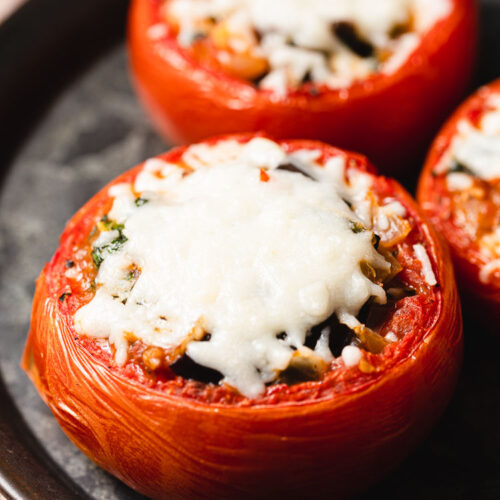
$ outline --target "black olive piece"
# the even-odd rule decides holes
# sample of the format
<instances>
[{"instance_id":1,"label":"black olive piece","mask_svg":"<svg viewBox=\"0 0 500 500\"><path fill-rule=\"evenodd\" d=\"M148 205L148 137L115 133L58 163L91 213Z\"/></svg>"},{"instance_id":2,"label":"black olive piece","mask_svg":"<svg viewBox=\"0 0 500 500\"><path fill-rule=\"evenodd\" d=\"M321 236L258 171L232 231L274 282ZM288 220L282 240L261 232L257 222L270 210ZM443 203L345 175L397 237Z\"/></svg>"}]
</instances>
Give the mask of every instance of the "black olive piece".
<instances>
[{"instance_id":1,"label":"black olive piece","mask_svg":"<svg viewBox=\"0 0 500 500\"><path fill-rule=\"evenodd\" d=\"M475 175L467 166L455 159L453 159L451 164L447 172L448 173L465 173L472 176L476 176Z\"/></svg>"},{"instance_id":2,"label":"black olive piece","mask_svg":"<svg viewBox=\"0 0 500 500\"><path fill-rule=\"evenodd\" d=\"M288 336L286 332L282 332L278 334L277 333L276 338L279 340L285 341L288 337ZM288 346L292 351L296 351L297 349L297 347L293 345L288 345Z\"/></svg>"},{"instance_id":3,"label":"black olive piece","mask_svg":"<svg viewBox=\"0 0 500 500\"><path fill-rule=\"evenodd\" d=\"M332 26L332 30L336 37L353 52L363 58L368 58L374 56L374 48L371 43L361 37L352 23L344 21L334 22Z\"/></svg>"},{"instance_id":4,"label":"black olive piece","mask_svg":"<svg viewBox=\"0 0 500 500\"><path fill-rule=\"evenodd\" d=\"M312 75L309 69L304 75L301 82L303 84L308 83L312 81Z\"/></svg>"},{"instance_id":5,"label":"black olive piece","mask_svg":"<svg viewBox=\"0 0 500 500\"><path fill-rule=\"evenodd\" d=\"M290 386L305 382L318 380L319 376L318 372L313 369L305 364L300 364L296 366L292 364L281 372L277 380L272 384L280 384L284 383Z\"/></svg>"},{"instance_id":6,"label":"black olive piece","mask_svg":"<svg viewBox=\"0 0 500 500\"><path fill-rule=\"evenodd\" d=\"M75 264L74 261L70 260L66 260L65 265L65 267L69 269L74 267Z\"/></svg>"},{"instance_id":7,"label":"black olive piece","mask_svg":"<svg viewBox=\"0 0 500 500\"><path fill-rule=\"evenodd\" d=\"M374 233L373 238L373 245L376 250L378 250L381 239L378 235Z\"/></svg>"},{"instance_id":8,"label":"black olive piece","mask_svg":"<svg viewBox=\"0 0 500 500\"><path fill-rule=\"evenodd\" d=\"M195 380L203 383L210 384L208 383L217 384L222 380L223 376L219 371L203 366L197 363L191 358L188 355L184 354L173 363L170 365L170 369L177 375L182 377L185 379Z\"/></svg>"},{"instance_id":9,"label":"black olive piece","mask_svg":"<svg viewBox=\"0 0 500 500\"><path fill-rule=\"evenodd\" d=\"M258 43L259 45L262 40L263 36L263 33L259 30L255 28L253 30L256 40Z\"/></svg>"},{"instance_id":10,"label":"black olive piece","mask_svg":"<svg viewBox=\"0 0 500 500\"><path fill-rule=\"evenodd\" d=\"M71 295L71 293L70 292L66 292L62 294L61 294L58 299L61 303L64 302L64 301L67 297Z\"/></svg>"},{"instance_id":11,"label":"black olive piece","mask_svg":"<svg viewBox=\"0 0 500 500\"><path fill-rule=\"evenodd\" d=\"M317 181L313 177L291 162L287 162L280 165L275 169L278 170L282 170L300 174L312 180Z\"/></svg>"},{"instance_id":12,"label":"black olive piece","mask_svg":"<svg viewBox=\"0 0 500 500\"><path fill-rule=\"evenodd\" d=\"M312 328L305 341L305 345L311 349L315 348L323 330L328 327L329 333L329 347L333 355L336 357L340 356L343 348L356 342L357 337L348 327L340 323L335 313L331 315L331 316L321 323Z\"/></svg>"}]
</instances>

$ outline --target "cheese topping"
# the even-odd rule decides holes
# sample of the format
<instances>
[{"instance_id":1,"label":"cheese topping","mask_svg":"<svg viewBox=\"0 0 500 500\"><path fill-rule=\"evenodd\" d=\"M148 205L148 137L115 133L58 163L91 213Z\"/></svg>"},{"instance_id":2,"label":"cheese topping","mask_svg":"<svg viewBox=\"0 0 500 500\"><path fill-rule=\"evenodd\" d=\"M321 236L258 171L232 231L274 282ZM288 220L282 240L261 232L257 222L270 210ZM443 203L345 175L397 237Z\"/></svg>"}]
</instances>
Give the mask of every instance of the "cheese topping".
<instances>
[{"instance_id":1,"label":"cheese topping","mask_svg":"<svg viewBox=\"0 0 500 500\"><path fill-rule=\"evenodd\" d=\"M485 104L485 112L477 125L465 118L460 121L457 126L457 133L437 169L438 173L447 171L449 176L458 169L468 176L475 176L481 179L489 181L500 178L500 94L493 94Z\"/></svg>"},{"instance_id":2,"label":"cheese topping","mask_svg":"<svg viewBox=\"0 0 500 500\"><path fill-rule=\"evenodd\" d=\"M379 71L391 73L397 70L408 58L418 44L421 36L439 20L448 14L452 8L450 0L332 0L167 0L164 5L165 17L168 23L176 28L178 42L187 48L208 37L218 51L219 64L231 66L231 70L248 79L259 79L259 87L280 93L308 81L324 84L333 88L348 86L354 81Z\"/></svg>"},{"instance_id":3,"label":"cheese topping","mask_svg":"<svg viewBox=\"0 0 500 500\"><path fill-rule=\"evenodd\" d=\"M416 256L420 262L422 267L422 272L425 280L428 285L433 286L437 284L437 281L434 273L432 267L429 257L425 248L422 244L414 244L413 247Z\"/></svg>"},{"instance_id":4,"label":"cheese topping","mask_svg":"<svg viewBox=\"0 0 500 500\"><path fill-rule=\"evenodd\" d=\"M362 326L355 316L370 298L384 304L387 297L379 279L369 273L390 274L391 265L374 246L373 219L364 206L370 201L372 176L346 168L343 157L334 157L321 166L317 163L319 151L303 150L288 154L275 142L257 137L245 144L230 140L191 146L185 152L180 165L153 159L147 162L133 184L119 184L108 189L114 200L111 211L98 224L101 233L93 245L93 257L98 269L95 297L75 313L75 328L80 334L109 339L116 349L115 359L120 365L126 362L129 342L139 339L145 344L185 353L197 363L222 373L223 381L249 397L255 397L299 356L327 364L333 359L328 344L328 331L323 331L314 351L305 346L310 330L334 314L344 323L354 329ZM405 209L398 203L389 198L390 213Z\"/></svg>"}]
</instances>

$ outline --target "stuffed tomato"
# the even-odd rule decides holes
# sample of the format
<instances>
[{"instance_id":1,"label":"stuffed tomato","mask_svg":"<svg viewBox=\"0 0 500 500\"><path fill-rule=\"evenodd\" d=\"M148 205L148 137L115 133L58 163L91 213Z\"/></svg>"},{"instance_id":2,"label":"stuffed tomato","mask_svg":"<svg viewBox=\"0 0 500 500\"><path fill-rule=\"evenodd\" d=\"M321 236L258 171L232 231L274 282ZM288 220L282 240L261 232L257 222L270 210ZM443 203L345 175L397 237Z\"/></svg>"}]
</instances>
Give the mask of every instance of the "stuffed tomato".
<instances>
[{"instance_id":1,"label":"stuffed tomato","mask_svg":"<svg viewBox=\"0 0 500 500\"><path fill-rule=\"evenodd\" d=\"M435 140L427 158L419 183L418 199L423 208L448 241L454 261L458 282L462 287L471 311L475 310L482 321L493 326L500 317L500 101L500 79L481 88L460 107L445 125Z\"/></svg>"},{"instance_id":2,"label":"stuffed tomato","mask_svg":"<svg viewBox=\"0 0 500 500\"><path fill-rule=\"evenodd\" d=\"M364 157L312 141L275 141L261 135L228 136L177 149L145 162L117 179L90 200L68 223L57 251L38 279L23 366L69 437L88 457L135 489L154 498L268 498L279 497L304 498L313 490L318 497L346 498L379 479L408 454L438 418L451 396L461 361L462 337L461 313L452 269L445 249L409 195L396 181L378 176Z\"/></svg>"},{"instance_id":3,"label":"stuffed tomato","mask_svg":"<svg viewBox=\"0 0 500 500\"><path fill-rule=\"evenodd\" d=\"M466 92L475 57L477 20L475 0L332 0L298 1L234 0L223 2L208 0L133 0L129 17L129 48L131 68L138 94L160 132L170 140L179 143L196 141L217 134L263 130L279 138L304 138L317 139L365 154L385 171L400 171L420 153L447 114Z\"/></svg>"}]
</instances>

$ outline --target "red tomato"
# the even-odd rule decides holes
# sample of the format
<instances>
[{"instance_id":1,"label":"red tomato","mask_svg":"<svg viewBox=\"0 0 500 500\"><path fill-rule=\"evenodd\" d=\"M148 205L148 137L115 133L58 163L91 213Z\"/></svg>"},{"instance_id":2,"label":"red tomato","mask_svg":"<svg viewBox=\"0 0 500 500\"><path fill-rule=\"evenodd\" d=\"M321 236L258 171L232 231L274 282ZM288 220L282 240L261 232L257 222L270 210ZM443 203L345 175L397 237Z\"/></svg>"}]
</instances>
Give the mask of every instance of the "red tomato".
<instances>
[{"instance_id":1,"label":"red tomato","mask_svg":"<svg viewBox=\"0 0 500 500\"><path fill-rule=\"evenodd\" d=\"M344 89L321 89L316 96L305 90L292 90L281 98L258 89L248 82L200 65L168 33L153 41L148 35L148 29L160 20L159 8L160 0L133 0L130 12L128 38L131 67L138 95L160 133L169 140L178 143L197 141L212 135L263 130L277 138L307 138L320 140L364 153L387 173L404 172L420 153L447 114L463 95L468 87L476 52L477 24L477 4L475 0L451 0L453 8L448 16L439 21L425 35L411 56L393 75L375 74Z\"/></svg>"},{"instance_id":2,"label":"red tomato","mask_svg":"<svg viewBox=\"0 0 500 500\"><path fill-rule=\"evenodd\" d=\"M480 270L494 260L480 251L478 241L482 234L493 231L498 224L500 216L500 185L498 180L488 182L480 179L474 179L474 188L480 194L470 201L465 197L466 191L450 193L447 186L445 172L437 175L434 171L455 135L459 121L466 118L476 126L487 109L487 101L492 94L500 93L500 79L481 88L458 108L438 134L429 152L419 181L417 197L421 206L449 244L454 262L457 279L466 298L465 302L483 323L494 328L500 318L500 270L493 272L487 283L480 279ZM457 217L458 212L467 213L467 219L460 221Z\"/></svg>"},{"instance_id":3,"label":"red tomato","mask_svg":"<svg viewBox=\"0 0 500 500\"><path fill-rule=\"evenodd\" d=\"M154 498L238 498L275 497L306 498L313 490L315 497L344 498L375 482L401 461L424 436L443 411L455 385L462 353L462 328L460 308L452 270L446 250L407 192L393 180L377 176L365 158L314 141L287 141L280 144L289 151L306 148L323 150L322 161L337 155L345 157L350 168L362 169L374 177L373 194L378 197L393 197L405 207L412 228L405 240L397 244L397 257L403 268L399 279L418 290L416 294L396 301L382 327L401 333L401 340L387 345L381 354L364 353L364 363L350 368L339 362L318 381L269 386L263 395L249 400L224 386L195 382L167 372L155 376L132 358L122 367L115 365L108 343L77 335L73 323L74 312L93 297L91 283L97 273L90 255L90 236L97 221L109 211L111 203L107 187L90 200L68 223L54 257L45 267L37 283L30 331L22 364L68 436L88 457L135 489ZM410 248L415 242L425 245L439 286L426 286L419 263ZM112 184L133 181L142 165L117 178ZM160 156L171 163L180 160L184 147ZM254 136L237 136L242 143Z\"/></svg>"}]
</instances>

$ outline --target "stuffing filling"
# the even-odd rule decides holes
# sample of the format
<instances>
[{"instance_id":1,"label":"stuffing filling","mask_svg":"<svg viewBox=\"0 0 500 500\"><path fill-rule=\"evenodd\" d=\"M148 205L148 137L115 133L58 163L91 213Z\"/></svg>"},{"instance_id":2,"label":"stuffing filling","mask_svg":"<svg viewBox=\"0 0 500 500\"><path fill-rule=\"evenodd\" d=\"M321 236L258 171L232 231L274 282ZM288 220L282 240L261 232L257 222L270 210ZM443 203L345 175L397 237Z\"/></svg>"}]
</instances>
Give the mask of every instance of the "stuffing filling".
<instances>
[{"instance_id":1,"label":"stuffing filling","mask_svg":"<svg viewBox=\"0 0 500 500\"><path fill-rule=\"evenodd\" d=\"M464 230L470 239L477 243L481 252L488 263L481 269L480 277L483 282L489 282L493 273L500 272L500 94L494 94L489 97L480 110L475 109L458 123L456 134L434 171L434 175L444 175L447 189L451 197L451 211L454 223Z\"/></svg>"},{"instance_id":2,"label":"stuffing filling","mask_svg":"<svg viewBox=\"0 0 500 500\"><path fill-rule=\"evenodd\" d=\"M162 22L151 27L150 36L157 39L169 31L176 36L178 43L201 62L236 77L252 82L260 88L280 94L304 86L312 91L322 85L331 88L346 87L375 73L393 73L404 63L419 43L422 36L440 19L447 15L452 8L449 0L336 0L165 0L162 5Z\"/></svg>"},{"instance_id":3,"label":"stuffing filling","mask_svg":"<svg viewBox=\"0 0 500 500\"><path fill-rule=\"evenodd\" d=\"M246 143L229 140L190 146L175 164L156 159L147 161L133 183L115 184L108 191L113 203L109 212L98 220L91 237L91 258L97 271L93 298L75 312L74 323L78 334L108 340L118 366L132 361L141 363L150 372L167 368L186 378L227 385L246 397L258 397L269 384L318 380L335 364L362 366L365 352L381 353L388 344L400 340L400 333L375 328L397 300L419 293L418 287L436 286L436 279L425 246L419 242L408 247L420 269L419 285L411 288L397 277L403 268L397 258L398 248L412 230L412 222L404 206L392 197L378 197L372 189L374 176L350 167L342 155L324 159L320 150L301 149L290 153L270 139L255 138ZM75 273L74 265L66 273Z\"/></svg>"}]
</instances>

